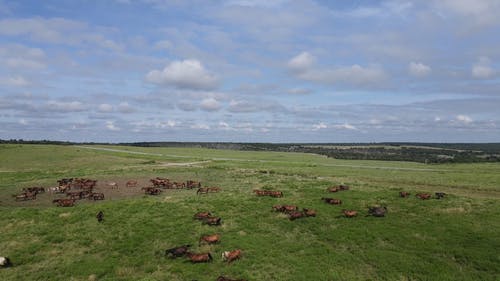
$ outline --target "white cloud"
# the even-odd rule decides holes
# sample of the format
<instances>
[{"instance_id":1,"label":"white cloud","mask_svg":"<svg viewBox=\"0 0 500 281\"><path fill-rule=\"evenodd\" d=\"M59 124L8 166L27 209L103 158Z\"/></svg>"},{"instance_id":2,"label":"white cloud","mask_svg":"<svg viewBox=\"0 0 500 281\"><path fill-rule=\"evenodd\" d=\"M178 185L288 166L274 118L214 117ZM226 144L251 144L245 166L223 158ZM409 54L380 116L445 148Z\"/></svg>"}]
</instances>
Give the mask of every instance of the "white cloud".
<instances>
[{"instance_id":1,"label":"white cloud","mask_svg":"<svg viewBox=\"0 0 500 281\"><path fill-rule=\"evenodd\" d=\"M202 110L209 111L218 111L221 107L220 103L215 99L213 98L207 98L203 100L202 101L200 105Z\"/></svg>"},{"instance_id":2,"label":"white cloud","mask_svg":"<svg viewBox=\"0 0 500 281\"><path fill-rule=\"evenodd\" d=\"M200 61L192 59L180 61L175 61L166 66L163 70L154 70L149 72L146 76L146 80L151 83L172 86L179 88L203 90L207 90L216 88L218 81L215 75L207 72Z\"/></svg>"},{"instance_id":3,"label":"white cloud","mask_svg":"<svg viewBox=\"0 0 500 281\"><path fill-rule=\"evenodd\" d=\"M25 87L31 85L31 83L23 77L21 76L13 76L5 78L0 78L0 85L15 87Z\"/></svg>"},{"instance_id":4,"label":"white cloud","mask_svg":"<svg viewBox=\"0 0 500 281\"><path fill-rule=\"evenodd\" d=\"M122 113L131 113L135 112L135 109L126 102L121 102L118 106L118 111Z\"/></svg>"},{"instance_id":5,"label":"white cloud","mask_svg":"<svg viewBox=\"0 0 500 281\"><path fill-rule=\"evenodd\" d=\"M87 106L85 106L82 102L76 101L68 102L52 101L48 101L46 106L49 111L62 112L66 113L67 112L79 112L87 110Z\"/></svg>"},{"instance_id":6,"label":"white cloud","mask_svg":"<svg viewBox=\"0 0 500 281\"><path fill-rule=\"evenodd\" d=\"M385 72L380 67L374 66L363 67L357 64L350 66L346 66L334 68L319 68L315 67L315 58L307 52L303 52L289 60L288 67L294 76L303 80L328 84L344 83L356 85L373 84L377 84L387 79Z\"/></svg>"},{"instance_id":7,"label":"white cloud","mask_svg":"<svg viewBox=\"0 0 500 281\"><path fill-rule=\"evenodd\" d=\"M411 75L417 77L424 77L431 73L431 67L422 63L418 62L411 62L408 67L408 71L410 74Z\"/></svg>"},{"instance_id":8,"label":"white cloud","mask_svg":"<svg viewBox=\"0 0 500 281\"><path fill-rule=\"evenodd\" d=\"M328 128L328 126L322 122L317 123L319 124L315 124L312 126L313 130L317 130L324 129Z\"/></svg>"},{"instance_id":9,"label":"white cloud","mask_svg":"<svg viewBox=\"0 0 500 281\"><path fill-rule=\"evenodd\" d=\"M306 71L312 67L314 65L315 59L310 53L306 52L303 52L288 61L288 67L291 71L298 72L302 72Z\"/></svg>"},{"instance_id":10,"label":"white cloud","mask_svg":"<svg viewBox=\"0 0 500 281\"><path fill-rule=\"evenodd\" d=\"M102 113L109 113L113 111L113 106L109 104L100 104L98 107L98 111Z\"/></svg>"},{"instance_id":11,"label":"white cloud","mask_svg":"<svg viewBox=\"0 0 500 281\"><path fill-rule=\"evenodd\" d=\"M193 124L195 125L191 125L190 128L193 129L209 130L210 130L210 126L206 124Z\"/></svg>"},{"instance_id":12,"label":"white cloud","mask_svg":"<svg viewBox=\"0 0 500 281\"><path fill-rule=\"evenodd\" d=\"M359 130L356 127L347 123L346 123L339 125L335 125L334 128L340 129L355 130Z\"/></svg>"},{"instance_id":13,"label":"white cloud","mask_svg":"<svg viewBox=\"0 0 500 281\"><path fill-rule=\"evenodd\" d=\"M487 57L480 57L478 61L474 64L471 71L474 78L483 79L487 79L492 77L495 73L494 69L490 66L490 59Z\"/></svg>"},{"instance_id":14,"label":"white cloud","mask_svg":"<svg viewBox=\"0 0 500 281\"><path fill-rule=\"evenodd\" d=\"M435 5L445 14L449 14L449 13L466 18L465 23L480 26L489 26L499 24L500 20L498 16L500 12L500 1L496 0L435 0Z\"/></svg>"},{"instance_id":15,"label":"white cloud","mask_svg":"<svg viewBox=\"0 0 500 281\"><path fill-rule=\"evenodd\" d=\"M120 131L121 129L119 127L115 126L114 121L106 121L106 125L105 125L108 130L113 131Z\"/></svg>"},{"instance_id":16,"label":"white cloud","mask_svg":"<svg viewBox=\"0 0 500 281\"><path fill-rule=\"evenodd\" d=\"M456 118L456 120L462 123L467 124L471 123L473 121L472 118L466 115L457 115Z\"/></svg>"}]
</instances>

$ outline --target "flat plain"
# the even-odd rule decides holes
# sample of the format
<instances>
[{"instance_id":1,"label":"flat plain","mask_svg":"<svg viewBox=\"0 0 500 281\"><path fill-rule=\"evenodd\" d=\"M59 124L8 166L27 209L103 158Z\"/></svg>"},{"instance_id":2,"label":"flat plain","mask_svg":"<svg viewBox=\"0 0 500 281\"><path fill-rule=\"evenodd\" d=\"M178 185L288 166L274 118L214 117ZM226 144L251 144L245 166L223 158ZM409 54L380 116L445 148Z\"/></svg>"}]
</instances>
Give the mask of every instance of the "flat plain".
<instances>
[{"instance_id":1,"label":"flat plain","mask_svg":"<svg viewBox=\"0 0 500 281\"><path fill-rule=\"evenodd\" d=\"M103 146L19 145L0 145L0 256L9 256L15 266L0 270L0 280L216 280L218 275L253 280L500 280L500 164L492 163L468 164L426 164L406 162L339 160L313 154L219 150L188 148L151 148ZM70 177L98 179L97 190L105 194L106 199L102 201L81 200L73 207L64 208L53 205L52 200L62 195L47 193L37 195L37 200L16 202L12 196L21 192L22 188L35 186L50 187L57 186L57 179ZM158 196L144 195L140 188L149 185L149 178L165 177L175 181L198 180L205 186L221 187L221 192L197 195L195 190L165 190ZM192 243L192 252L210 252L214 259L211 263L193 264L184 258L171 259L164 256L165 249ZM286 215L272 211L272 205L287 204L317 210L317 216L290 221ZM198 211L209 211L222 218L222 226L207 226L192 218ZM240 248L243 252L242 258L230 264L222 261L221 252ZM221 243L214 245L197 245L200 236L214 233L221 234ZM253 193L254 189L280 190L285 194L282 198L258 197ZM442 199L419 200L414 195L419 192L444 192L448 195ZM388 211L386 217L365 216L369 206L386 206ZM328 194L326 188L340 184L349 185L351 190ZM340 206L325 204L321 197L334 197L344 201ZM359 216L349 219L342 216L341 209L358 210ZM104 211L104 222L98 223L95 216L98 211ZM139 182L138 187L126 187L125 182L133 179ZM399 191L411 192L410 198L399 198ZM113 189L108 186L108 182L116 182L119 188Z\"/></svg>"}]
</instances>

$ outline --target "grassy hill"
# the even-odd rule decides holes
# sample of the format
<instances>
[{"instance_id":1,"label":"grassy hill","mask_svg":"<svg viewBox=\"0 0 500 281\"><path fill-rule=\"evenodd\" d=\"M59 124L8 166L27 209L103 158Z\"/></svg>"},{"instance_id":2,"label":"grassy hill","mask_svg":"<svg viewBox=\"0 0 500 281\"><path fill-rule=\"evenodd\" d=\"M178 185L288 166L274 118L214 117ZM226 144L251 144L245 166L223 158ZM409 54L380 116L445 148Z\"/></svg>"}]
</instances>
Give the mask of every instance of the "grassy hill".
<instances>
[{"instance_id":1,"label":"grassy hill","mask_svg":"<svg viewBox=\"0 0 500 281\"><path fill-rule=\"evenodd\" d=\"M215 280L219 275L256 280L500 280L500 163L490 163L426 165L422 163L357 160L338 160L312 154L277 152L234 151L197 148L156 148L105 146L73 146L0 144L0 256L9 256L16 266L0 270L0 280ZM50 201L58 195L42 194L35 201L15 202L12 195L29 186L55 186L57 179L65 177L82 177L98 179L98 188L107 195L103 202L80 201L72 208L54 207ZM194 190L166 190L159 196L145 196L139 189L155 176L166 177L176 181L200 180L204 186L220 186L223 192L197 196ZM215 261L205 264L192 264L184 259L168 259L163 256L164 249L191 243L195 252L211 251ZM270 211L274 204L292 204L317 210L318 217L290 221L282 214ZM193 219L193 214L206 209L223 218L223 226L206 226ZM243 258L229 265L221 261L221 252L237 248L243 249ZM444 191L450 195L445 200L417 200L415 193ZM373 205L387 206L388 214L385 218L365 217L367 207ZM256 197L252 189L271 189L284 191L284 198ZM219 245L197 245L201 235L219 233L222 237ZM327 187L341 183L350 185L352 190L330 194L325 191ZM339 218L342 209L356 209L361 215L353 219ZM344 202L342 206L326 205L320 197L336 197ZM135 178L141 185L136 188L125 188L124 181ZM97 223L95 215L101 209L105 215L103 224ZM411 191L412 197L404 199L398 197L398 191ZM113 191L105 184L110 181L118 182L119 188Z\"/></svg>"}]
</instances>

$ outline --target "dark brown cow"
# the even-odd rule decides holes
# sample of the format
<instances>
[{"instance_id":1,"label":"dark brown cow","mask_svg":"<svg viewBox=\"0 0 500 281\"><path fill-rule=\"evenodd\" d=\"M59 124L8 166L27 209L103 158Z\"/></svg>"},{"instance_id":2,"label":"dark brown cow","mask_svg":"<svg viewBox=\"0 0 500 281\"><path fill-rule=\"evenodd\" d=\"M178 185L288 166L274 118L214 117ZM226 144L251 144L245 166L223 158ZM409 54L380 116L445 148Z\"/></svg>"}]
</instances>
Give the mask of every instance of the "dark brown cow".
<instances>
[{"instance_id":1,"label":"dark brown cow","mask_svg":"<svg viewBox=\"0 0 500 281\"><path fill-rule=\"evenodd\" d=\"M293 211L288 214L289 219L293 221L293 220L304 217L306 215L302 212L298 211Z\"/></svg>"},{"instance_id":2,"label":"dark brown cow","mask_svg":"<svg viewBox=\"0 0 500 281\"><path fill-rule=\"evenodd\" d=\"M331 187L327 188L327 191L330 192L335 193L333 192L338 192L339 190L339 188L337 187Z\"/></svg>"},{"instance_id":3,"label":"dark brown cow","mask_svg":"<svg viewBox=\"0 0 500 281\"><path fill-rule=\"evenodd\" d=\"M406 198L410 196L410 193L409 192L401 191L400 193L399 191L399 196L403 198Z\"/></svg>"},{"instance_id":4,"label":"dark brown cow","mask_svg":"<svg viewBox=\"0 0 500 281\"><path fill-rule=\"evenodd\" d=\"M192 180L188 180L186 183L186 187L187 189L200 188L202 186L201 183L201 182L194 181Z\"/></svg>"},{"instance_id":5,"label":"dark brown cow","mask_svg":"<svg viewBox=\"0 0 500 281\"><path fill-rule=\"evenodd\" d=\"M341 184L340 186L339 184L337 188L342 191L345 191L350 189L351 188L347 185Z\"/></svg>"},{"instance_id":6,"label":"dark brown cow","mask_svg":"<svg viewBox=\"0 0 500 281\"><path fill-rule=\"evenodd\" d=\"M339 199L331 198L323 198L325 197L321 198L323 201L329 204L336 205L341 205L342 203L343 202Z\"/></svg>"},{"instance_id":7,"label":"dark brown cow","mask_svg":"<svg viewBox=\"0 0 500 281\"><path fill-rule=\"evenodd\" d=\"M104 200L105 198L103 193L90 193L90 195L88 197L89 200L95 200L93 201L100 200Z\"/></svg>"},{"instance_id":8,"label":"dark brown cow","mask_svg":"<svg viewBox=\"0 0 500 281\"><path fill-rule=\"evenodd\" d=\"M272 197L280 198L283 197L283 192L279 191L268 191L267 194L268 195Z\"/></svg>"},{"instance_id":9,"label":"dark brown cow","mask_svg":"<svg viewBox=\"0 0 500 281\"><path fill-rule=\"evenodd\" d=\"M209 211L205 212L199 212L194 215L194 219L203 220L207 218L212 216L211 212L207 212Z\"/></svg>"},{"instance_id":10,"label":"dark brown cow","mask_svg":"<svg viewBox=\"0 0 500 281\"><path fill-rule=\"evenodd\" d=\"M224 276L220 276L215 280L218 281L248 281L244 279L232 279Z\"/></svg>"},{"instance_id":11,"label":"dark brown cow","mask_svg":"<svg viewBox=\"0 0 500 281\"><path fill-rule=\"evenodd\" d=\"M99 211L97 215L96 216L97 219L100 224L103 220L104 218L104 215L102 211Z\"/></svg>"},{"instance_id":12,"label":"dark brown cow","mask_svg":"<svg viewBox=\"0 0 500 281\"><path fill-rule=\"evenodd\" d=\"M18 195L12 195L14 196L16 201L22 201L31 200L35 200L36 198L36 193L32 192L24 192Z\"/></svg>"},{"instance_id":13,"label":"dark brown cow","mask_svg":"<svg viewBox=\"0 0 500 281\"><path fill-rule=\"evenodd\" d=\"M366 216L370 216L380 217L384 217L387 212L387 209L384 205L384 207L369 207L368 213L370 213Z\"/></svg>"},{"instance_id":14,"label":"dark brown cow","mask_svg":"<svg viewBox=\"0 0 500 281\"><path fill-rule=\"evenodd\" d=\"M218 234L215 234L211 235L205 235L201 237L200 237L199 241L199 245L203 244L201 243L211 244L215 244L219 242L220 242L220 235Z\"/></svg>"},{"instance_id":15,"label":"dark brown cow","mask_svg":"<svg viewBox=\"0 0 500 281\"><path fill-rule=\"evenodd\" d=\"M222 258L229 263L233 262L233 261L241 258L242 252L240 249L235 249L237 250L229 251L224 251L222 254Z\"/></svg>"},{"instance_id":16,"label":"dark brown cow","mask_svg":"<svg viewBox=\"0 0 500 281\"><path fill-rule=\"evenodd\" d=\"M208 217L203 220L203 222L204 224L216 226L217 225L221 225L221 218L219 217Z\"/></svg>"},{"instance_id":17,"label":"dark brown cow","mask_svg":"<svg viewBox=\"0 0 500 281\"><path fill-rule=\"evenodd\" d=\"M445 197L446 195L446 193L442 192L436 192L435 195L436 195L436 199L441 199Z\"/></svg>"},{"instance_id":18,"label":"dark brown cow","mask_svg":"<svg viewBox=\"0 0 500 281\"><path fill-rule=\"evenodd\" d=\"M283 205L281 209L281 212L288 213L298 210L298 206L292 205Z\"/></svg>"},{"instance_id":19,"label":"dark brown cow","mask_svg":"<svg viewBox=\"0 0 500 281\"><path fill-rule=\"evenodd\" d=\"M196 193L197 195L202 194L208 194L209 190L209 188L198 188L197 192Z\"/></svg>"},{"instance_id":20,"label":"dark brown cow","mask_svg":"<svg viewBox=\"0 0 500 281\"><path fill-rule=\"evenodd\" d=\"M343 215L347 218L352 218L357 216L358 214L358 212L354 210L349 210L343 209L345 210L342 210Z\"/></svg>"},{"instance_id":21,"label":"dark brown cow","mask_svg":"<svg viewBox=\"0 0 500 281\"><path fill-rule=\"evenodd\" d=\"M184 245L182 246L176 247L169 249L165 250L165 256L170 256L171 258L175 258L183 256L187 254L189 249L192 246L190 245Z\"/></svg>"},{"instance_id":22,"label":"dark brown cow","mask_svg":"<svg viewBox=\"0 0 500 281\"><path fill-rule=\"evenodd\" d=\"M204 253L196 254L189 252L187 252L186 255L191 261L193 263L197 263L208 262L212 261L212 257L210 253Z\"/></svg>"},{"instance_id":23,"label":"dark brown cow","mask_svg":"<svg viewBox=\"0 0 500 281\"><path fill-rule=\"evenodd\" d=\"M426 200L431 198L431 194L427 193L419 193L415 195L417 196L416 197L420 198L418 199Z\"/></svg>"},{"instance_id":24,"label":"dark brown cow","mask_svg":"<svg viewBox=\"0 0 500 281\"><path fill-rule=\"evenodd\" d=\"M74 206L74 204L76 200L72 199L57 199L52 201L54 202L52 203L57 203L57 206L62 207L70 207Z\"/></svg>"}]
</instances>

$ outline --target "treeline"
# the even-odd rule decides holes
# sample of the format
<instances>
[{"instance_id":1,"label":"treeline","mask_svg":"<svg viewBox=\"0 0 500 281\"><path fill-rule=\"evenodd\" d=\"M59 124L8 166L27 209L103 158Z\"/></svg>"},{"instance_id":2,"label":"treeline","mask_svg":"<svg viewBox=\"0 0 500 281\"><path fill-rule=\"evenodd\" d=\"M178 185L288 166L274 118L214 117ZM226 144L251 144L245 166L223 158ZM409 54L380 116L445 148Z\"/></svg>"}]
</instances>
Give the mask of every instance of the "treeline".
<instances>
[{"instance_id":1,"label":"treeline","mask_svg":"<svg viewBox=\"0 0 500 281\"><path fill-rule=\"evenodd\" d=\"M337 159L370 160L409 161L415 162L430 163L461 163L484 162L500 162L500 143L379 143L303 143L299 144L295 143L238 143L216 142L146 142L124 143L96 143L92 142L78 143L63 141L10 139L12 140L0 140L0 143L29 144L41 144L72 145L76 144L90 145L95 144L104 145L108 144L143 147L173 147L196 148L223 149L249 151L267 151L313 153L318 154Z\"/></svg>"}]
</instances>

